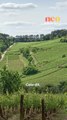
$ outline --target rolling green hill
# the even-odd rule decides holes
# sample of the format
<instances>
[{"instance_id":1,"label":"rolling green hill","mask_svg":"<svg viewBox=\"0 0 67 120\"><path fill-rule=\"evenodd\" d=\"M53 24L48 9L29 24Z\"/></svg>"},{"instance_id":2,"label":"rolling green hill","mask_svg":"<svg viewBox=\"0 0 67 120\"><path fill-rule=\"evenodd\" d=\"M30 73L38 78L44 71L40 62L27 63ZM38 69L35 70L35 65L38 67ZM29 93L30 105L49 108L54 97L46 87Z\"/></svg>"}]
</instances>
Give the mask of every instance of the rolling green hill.
<instances>
[{"instance_id":1,"label":"rolling green hill","mask_svg":"<svg viewBox=\"0 0 67 120\"><path fill-rule=\"evenodd\" d=\"M0 70L5 64L8 68L8 69L12 70L17 71L20 73L22 73L24 67L28 65L28 61L20 52L20 48L30 47L31 48L37 48L39 49L35 52L33 52L31 53L35 64L39 71L39 73L34 75L26 76L25 75L22 79L22 81L24 84L29 83L40 83L41 85L44 84L57 84L61 81L67 81L67 43L64 43L60 42L60 39L54 39L56 40L44 41L37 42L19 43L21 42L16 43L10 48L9 49L5 55L4 59L0 62Z\"/></svg>"}]
</instances>

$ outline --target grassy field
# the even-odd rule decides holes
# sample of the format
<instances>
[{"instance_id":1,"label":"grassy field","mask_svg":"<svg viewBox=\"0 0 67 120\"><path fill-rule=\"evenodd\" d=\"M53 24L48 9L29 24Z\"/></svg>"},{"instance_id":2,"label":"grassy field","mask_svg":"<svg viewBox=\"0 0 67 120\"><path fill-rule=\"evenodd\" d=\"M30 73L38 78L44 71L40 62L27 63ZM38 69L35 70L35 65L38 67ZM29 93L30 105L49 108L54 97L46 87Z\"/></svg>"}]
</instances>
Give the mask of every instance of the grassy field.
<instances>
[{"instance_id":1,"label":"grassy field","mask_svg":"<svg viewBox=\"0 0 67 120\"><path fill-rule=\"evenodd\" d=\"M62 66L67 66L67 43L62 43L61 44L60 39L55 39L57 40L53 40L42 42L44 41L40 42L36 42L20 43L15 43L12 48L9 49L6 54L4 58L0 63L0 70L5 64L8 68L8 69L12 70L17 71L20 73L22 73L23 67L27 66L28 64L28 62L26 58L25 59L21 53L20 55L20 48L27 47L36 47L40 49L35 53L32 52L32 55L36 64L37 67L40 72L38 74L29 76L26 76L22 78L22 81L24 84L29 83L40 83L41 85L44 84L49 84L49 83L53 84L57 84L61 81L67 81L67 68L66 68ZM65 57L63 57L61 56L65 55Z\"/></svg>"}]
</instances>

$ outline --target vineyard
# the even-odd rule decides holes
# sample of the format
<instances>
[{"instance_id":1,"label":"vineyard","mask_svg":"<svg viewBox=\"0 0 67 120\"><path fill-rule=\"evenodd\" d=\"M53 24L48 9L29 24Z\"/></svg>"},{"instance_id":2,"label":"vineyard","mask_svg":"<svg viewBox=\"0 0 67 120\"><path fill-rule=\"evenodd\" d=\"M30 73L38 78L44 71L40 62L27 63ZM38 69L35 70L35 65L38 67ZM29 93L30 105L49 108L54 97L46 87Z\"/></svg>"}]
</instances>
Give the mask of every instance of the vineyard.
<instances>
[{"instance_id":1,"label":"vineyard","mask_svg":"<svg viewBox=\"0 0 67 120\"><path fill-rule=\"evenodd\" d=\"M39 94L33 93L33 94L31 93L20 95L20 93L16 93L18 94L3 96L2 94L0 97L0 115L3 119L8 120L14 115L17 115L18 113L18 120L46 120L50 119L48 120L53 120L52 118L54 114L55 114L61 109L65 109L66 112L67 108L67 94L63 94L65 95L61 94L61 95L57 94L55 95L47 93L48 94ZM36 116L40 115L40 118L38 119L34 116L38 115Z\"/></svg>"},{"instance_id":2,"label":"vineyard","mask_svg":"<svg viewBox=\"0 0 67 120\"><path fill-rule=\"evenodd\" d=\"M11 47L7 50L2 61L0 61L0 120L67 120L67 43L61 43L59 37L58 39L47 41L34 42L26 43L16 43ZM41 86L39 87L34 87L26 86L26 84L38 84Z\"/></svg>"}]
</instances>

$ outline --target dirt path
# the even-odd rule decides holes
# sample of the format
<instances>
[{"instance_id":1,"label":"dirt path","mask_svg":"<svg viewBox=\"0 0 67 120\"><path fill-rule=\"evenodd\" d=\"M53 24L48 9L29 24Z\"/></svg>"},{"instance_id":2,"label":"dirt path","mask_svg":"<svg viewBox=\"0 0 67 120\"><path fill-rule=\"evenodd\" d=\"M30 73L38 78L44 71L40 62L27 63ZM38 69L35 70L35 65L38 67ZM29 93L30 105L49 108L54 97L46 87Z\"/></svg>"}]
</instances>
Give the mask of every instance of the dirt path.
<instances>
[{"instance_id":1,"label":"dirt path","mask_svg":"<svg viewBox=\"0 0 67 120\"><path fill-rule=\"evenodd\" d=\"M12 45L5 51L4 52L2 55L1 60L0 58L0 63L4 58L4 57L7 52L15 43Z\"/></svg>"},{"instance_id":2,"label":"dirt path","mask_svg":"<svg viewBox=\"0 0 67 120\"><path fill-rule=\"evenodd\" d=\"M0 63L2 61L7 51L7 49L2 55L1 60L0 58Z\"/></svg>"}]
</instances>

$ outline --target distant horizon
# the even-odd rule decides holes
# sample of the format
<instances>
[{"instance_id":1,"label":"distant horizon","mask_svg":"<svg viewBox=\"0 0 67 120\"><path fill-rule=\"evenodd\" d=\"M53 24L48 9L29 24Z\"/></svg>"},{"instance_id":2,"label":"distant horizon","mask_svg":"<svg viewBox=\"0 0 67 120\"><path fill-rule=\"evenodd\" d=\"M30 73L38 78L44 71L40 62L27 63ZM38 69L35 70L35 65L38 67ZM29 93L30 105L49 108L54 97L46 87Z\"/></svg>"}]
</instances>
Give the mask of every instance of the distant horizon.
<instances>
[{"instance_id":1,"label":"distant horizon","mask_svg":"<svg viewBox=\"0 0 67 120\"><path fill-rule=\"evenodd\" d=\"M16 36L12 35L11 35L7 33L0 33L0 34L4 34L14 37L18 36L22 36L29 35L27 36L34 35L42 35L40 34L46 35L51 34L51 32L59 30L67 30L67 29L57 29L55 30L54 30L48 33L44 34L45 33L35 34L24 34L14 35Z\"/></svg>"}]
</instances>

